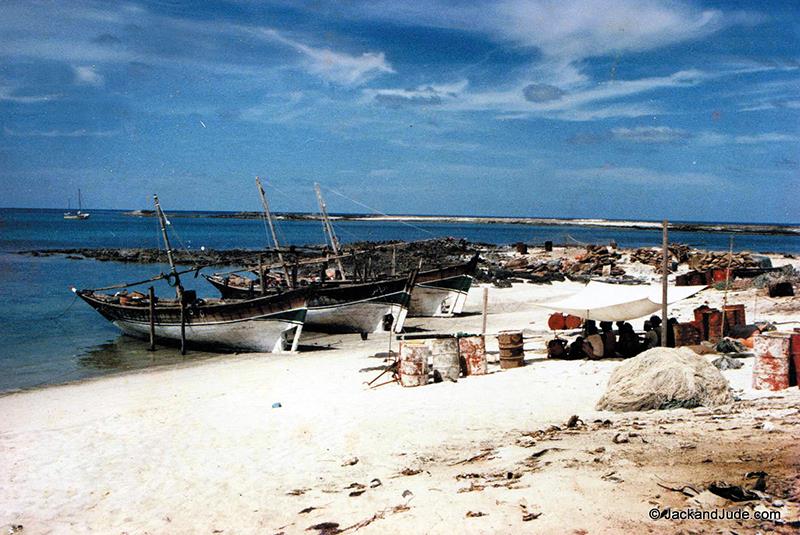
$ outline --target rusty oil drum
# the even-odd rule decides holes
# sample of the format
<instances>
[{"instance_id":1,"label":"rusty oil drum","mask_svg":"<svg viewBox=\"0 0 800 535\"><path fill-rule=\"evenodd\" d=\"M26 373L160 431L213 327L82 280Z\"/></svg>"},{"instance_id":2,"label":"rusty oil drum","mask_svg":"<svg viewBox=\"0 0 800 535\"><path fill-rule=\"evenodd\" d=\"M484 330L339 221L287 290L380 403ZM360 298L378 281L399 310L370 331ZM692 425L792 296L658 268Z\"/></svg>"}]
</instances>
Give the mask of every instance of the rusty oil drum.
<instances>
[{"instance_id":1,"label":"rusty oil drum","mask_svg":"<svg viewBox=\"0 0 800 535\"><path fill-rule=\"evenodd\" d=\"M457 381L460 373L459 355L458 350L459 348L457 338L449 337L451 338L435 338L428 340L430 351L432 358L432 367L434 371L438 371L443 380Z\"/></svg>"},{"instance_id":2,"label":"rusty oil drum","mask_svg":"<svg viewBox=\"0 0 800 535\"><path fill-rule=\"evenodd\" d=\"M500 364L502 369L506 369L515 368L523 366L524 360L523 336L521 331L503 331L497 335L500 352Z\"/></svg>"},{"instance_id":3,"label":"rusty oil drum","mask_svg":"<svg viewBox=\"0 0 800 535\"><path fill-rule=\"evenodd\" d=\"M428 359L431 353L429 346L424 340L405 340L400 342L398 371L401 385L405 387L411 387L425 385L428 381Z\"/></svg>"},{"instance_id":4,"label":"rusty oil drum","mask_svg":"<svg viewBox=\"0 0 800 535\"><path fill-rule=\"evenodd\" d=\"M741 304L736 305L727 305L722 307L725 314L725 325L727 330L737 326L742 326L746 325L745 305Z\"/></svg>"},{"instance_id":5,"label":"rusty oil drum","mask_svg":"<svg viewBox=\"0 0 800 535\"><path fill-rule=\"evenodd\" d=\"M467 375L483 375L487 373L487 361L485 347L485 340L484 336L465 336L458 339L460 357L465 361Z\"/></svg>"},{"instance_id":6,"label":"rusty oil drum","mask_svg":"<svg viewBox=\"0 0 800 535\"><path fill-rule=\"evenodd\" d=\"M790 352L791 334L774 332L759 335L754 338L754 346L755 360L753 372L753 387L757 389L778 391L788 388L790 384Z\"/></svg>"}]
</instances>

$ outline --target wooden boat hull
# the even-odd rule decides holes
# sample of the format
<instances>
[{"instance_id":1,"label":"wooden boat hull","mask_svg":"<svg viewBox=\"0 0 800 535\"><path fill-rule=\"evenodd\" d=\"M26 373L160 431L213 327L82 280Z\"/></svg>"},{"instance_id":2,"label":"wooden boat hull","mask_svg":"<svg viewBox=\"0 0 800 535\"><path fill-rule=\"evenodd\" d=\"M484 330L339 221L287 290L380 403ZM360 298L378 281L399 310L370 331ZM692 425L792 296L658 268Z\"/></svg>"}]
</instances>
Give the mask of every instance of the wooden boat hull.
<instances>
[{"instance_id":1,"label":"wooden boat hull","mask_svg":"<svg viewBox=\"0 0 800 535\"><path fill-rule=\"evenodd\" d=\"M414 317L451 317L462 312L477 266L479 257L476 253L470 261L466 263L418 273L410 302L408 315Z\"/></svg>"},{"instance_id":2,"label":"wooden boat hull","mask_svg":"<svg viewBox=\"0 0 800 535\"><path fill-rule=\"evenodd\" d=\"M185 337L188 345L262 352L279 352L288 348L301 333L307 312L305 296L300 292L291 292L286 294L230 303L200 304L186 307ZM125 334L139 338L148 339L150 331L149 308L141 305L133 306L114 303L112 297L85 291L77 291L78 295ZM179 342L181 338L180 306L176 304L162 305L158 303L156 307L155 335L158 340Z\"/></svg>"},{"instance_id":3,"label":"wooden boat hull","mask_svg":"<svg viewBox=\"0 0 800 535\"><path fill-rule=\"evenodd\" d=\"M408 315L412 317L451 317L462 312L473 279L469 274L427 283L419 283L415 285L411 297Z\"/></svg>"},{"instance_id":4,"label":"wooden boat hull","mask_svg":"<svg viewBox=\"0 0 800 535\"><path fill-rule=\"evenodd\" d=\"M401 333L407 313L411 295L406 277L365 283L343 282L329 282L322 286L309 288L308 309L304 328L310 331L325 333L364 333L383 332L390 330ZM226 298L248 299L259 293L261 288L257 285L239 286L232 285L220 276L213 275L204 277ZM392 327L386 330L384 320L388 314L392 315Z\"/></svg>"},{"instance_id":5,"label":"wooden boat hull","mask_svg":"<svg viewBox=\"0 0 800 535\"><path fill-rule=\"evenodd\" d=\"M364 333L385 332L391 330L395 332L401 332L407 315L407 306L409 294L405 291L360 301L353 301L327 305L309 306L306 322L306 326L309 331L328 333ZM384 320L387 315L392 315L391 324L387 330Z\"/></svg>"}]
</instances>

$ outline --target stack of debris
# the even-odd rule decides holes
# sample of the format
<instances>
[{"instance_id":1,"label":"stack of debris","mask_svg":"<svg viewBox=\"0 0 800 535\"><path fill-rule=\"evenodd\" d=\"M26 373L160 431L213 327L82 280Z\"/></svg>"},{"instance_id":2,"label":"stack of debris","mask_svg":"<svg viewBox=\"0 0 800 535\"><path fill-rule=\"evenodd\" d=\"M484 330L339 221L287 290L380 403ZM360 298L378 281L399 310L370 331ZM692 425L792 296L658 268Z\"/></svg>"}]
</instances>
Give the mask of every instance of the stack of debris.
<instances>
[{"instance_id":1,"label":"stack of debris","mask_svg":"<svg viewBox=\"0 0 800 535\"><path fill-rule=\"evenodd\" d=\"M621 276L625 275L625 270L616 265L621 256L616 250L610 250L608 246L586 245L586 253L576 258L574 262L570 263L565 266L565 273L572 279L593 275L616 276Z\"/></svg>"},{"instance_id":2,"label":"stack of debris","mask_svg":"<svg viewBox=\"0 0 800 535\"><path fill-rule=\"evenodd\" d=\"M703 272L707 272L717 269L726 270L730 264L730 269L749 268L756 268L761 267L759 262L747 253L735 253L735 254L711 252L695 252L689 256L688 262L691 269Z\"/></svg>"},{"instance_id":3,"label":"stack of debris","mask_svg":"<svg viewBox=\"0 0 800 535\"><path fill-rule=\"evenodd\" d=\"M507 283L525 280L534 283L548 283L554 281L561 281L565 280L562 263L562 259L544 260L535 260L527 256L520 256L507 261L502 268L491 270L492 281L498 286L507 286Z\"/></svg>"},{"instance_id":4,"label":"stack of debris","mask_svg":"<svg viewBox=\"0 0 800 535\"><path fill-rule=\"evenodd\" d=\"M631 261L637 262L654 267L656 271L660 273L663 261L663 254L661 249L655 248L639 248L630 253L630 257ZM673 262L682 263L689 261L692 249L689 246L676 243L668 245L668 250L671 264Z\"/></svg>"}]
</instances>

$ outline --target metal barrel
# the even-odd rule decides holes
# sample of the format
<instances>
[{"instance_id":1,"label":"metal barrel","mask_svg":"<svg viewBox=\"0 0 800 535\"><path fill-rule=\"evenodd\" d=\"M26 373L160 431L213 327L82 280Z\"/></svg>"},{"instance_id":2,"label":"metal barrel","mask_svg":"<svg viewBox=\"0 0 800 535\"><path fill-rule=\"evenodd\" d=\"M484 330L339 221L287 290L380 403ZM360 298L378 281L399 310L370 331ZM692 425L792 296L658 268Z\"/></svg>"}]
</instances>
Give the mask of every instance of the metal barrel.
<instances>
[{"instance_id":1,"label":"metal barrel","mask_svg":"<svg viewBox=\"0 0 800 535\"><path fill-rule=\"evenodd\" d=\"M790 383L789 377L790 371L790 353L791 333L768 333L754 337L754 352L756 356L753 372L753 388L764 390L782 390L788 388Z\"/></svg>"},{"instance_id":2,"label":"metal barrel","mask_svg":"<svg viewBox=\"0 0 800 535\"><path fill-rule=\"evenodd\" d=\"M557 312L550 315L548 319L548 327L552 330L561 330L565 329L566 325L566 321L565 316L561 313Z\"/></svg>"},{"instance_id":3,"label":"metal barrel","mask_svg":"<svg viewBox=\"0 0 800 535\"><path fill-rule=\"evenodd\" d=\"M503 331L497 335L500 352L500 363L502 369L521 367L524 361L523 336L521 331Z\"/></svg>"},{"instance_id":4,"label":"metal barrel","mask_svg":"<svg viewBox=\"0 0 800 535\"><path fill-rule=\"evenodd\" d=\"M746 325L745 306L741 303L736 305L727 305L723 307L725 314L725 319L726 329L729 330L733 327Z\"/></svg>"},{"instance_id":5,"label":"metal barrel","mask_svg":"<svg viewBox=\"0 0 800 535\"><path fill-rule=\"evenodd\" d=\"M458 339L459 349L459 354L464 360L466 365L467 375L482 375L487 373L487 361L485 347L485 340L484 336L467 336Z\"/></svg>"},{"instance_id":6,"label":"metal barrel","mask_svg":"<svg viewBox=\"0 0 800 535\"><path fill-rule=\"evenodd\" d=\"M398 371L401 385L405 387L411 387L425 385L428 381L428 359L431 353L429 346L424 340L404 340L400 342Z\"/></svg>"},{"instance_id":7,"label":"metal barrel","mask_svg":"<svg viewBox=\"0 0 800 535\"><path fill-rule=\"evenodd\" d=\"M438 371L444 380L457 381L460 373L460 369L458 347L458 342L456 338L442 338L438 339L432 339L428 341L432 358L432 367L434 371Z\"/></svg>"}]
</instances>

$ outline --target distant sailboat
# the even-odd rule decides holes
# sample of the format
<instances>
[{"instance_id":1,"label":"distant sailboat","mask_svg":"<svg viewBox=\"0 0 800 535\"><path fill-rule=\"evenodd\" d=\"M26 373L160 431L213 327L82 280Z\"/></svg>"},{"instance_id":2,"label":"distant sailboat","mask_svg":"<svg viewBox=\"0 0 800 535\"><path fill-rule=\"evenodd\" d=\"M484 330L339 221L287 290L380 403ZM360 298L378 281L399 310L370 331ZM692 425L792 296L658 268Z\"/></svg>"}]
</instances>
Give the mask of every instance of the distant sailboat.
<instances>
[{"instance_id":1,"label":"distant sailboat","mask_svg":"<svg viewBox=\"0 0 800 535\"><path fill-rule=\"evenodd\" d=\"M82 206L81 191L82 190L78 189L78 202L79 206L77 212L73 212L69 211L64 213L64 219L71 220L84 220L89 218L90 214L86 212L82 212Z\"/></svg>"}]
</instances>

